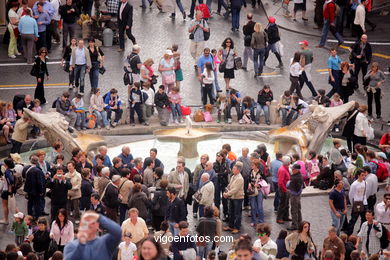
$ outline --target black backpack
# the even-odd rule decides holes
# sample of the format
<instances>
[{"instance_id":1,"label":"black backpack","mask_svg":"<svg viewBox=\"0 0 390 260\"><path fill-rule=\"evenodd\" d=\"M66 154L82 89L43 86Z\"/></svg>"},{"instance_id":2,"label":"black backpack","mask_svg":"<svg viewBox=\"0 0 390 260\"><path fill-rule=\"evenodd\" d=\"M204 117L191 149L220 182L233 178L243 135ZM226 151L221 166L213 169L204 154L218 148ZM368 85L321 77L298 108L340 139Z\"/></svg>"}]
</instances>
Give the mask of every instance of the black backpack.
<instances>
[{"instance_id":1,"label":"black backpack","mask_svg":"<svg viewBox=\"0 0 390 260\"><path fill-rule=\"evenodd\" d=\"M12 104L13 102L13 106L15 111L17 110L17 106L20 101L24 100L25 96L26 95L20 94L18 94L14 96L13 100Z\"/></svg>"},{"instance_id":2,"label":"black backpack","mask_svg":"<svg viewBox=\"0 0 390 260\"><path fill-rule=\"evenodd\" d=\"M384 225L382 224L381 223L382 231L382 236L380 237L380 241L381 249L386 249L389 245L390 241L389 243L388 235L388 231Z\"/></svg>"},{"instance_id":3,"label":"black backpack","mask_svg":"<svg viewBox=\"0 0 390 260\"><path fill-rule=\"evenodd\" d=\"M56 105L59 100L59 98L56 98L52 104L52 108L56 108Z\"/></svg>"}]
</instances>

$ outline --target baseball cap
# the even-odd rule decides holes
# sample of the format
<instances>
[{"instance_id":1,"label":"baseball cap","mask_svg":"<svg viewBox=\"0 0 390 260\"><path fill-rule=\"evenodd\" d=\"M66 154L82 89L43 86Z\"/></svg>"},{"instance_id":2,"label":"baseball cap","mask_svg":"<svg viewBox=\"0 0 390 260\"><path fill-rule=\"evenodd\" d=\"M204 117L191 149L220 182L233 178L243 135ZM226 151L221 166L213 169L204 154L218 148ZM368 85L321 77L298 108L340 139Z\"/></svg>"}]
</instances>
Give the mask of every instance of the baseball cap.
<instances>
[{"instance_id":1,"label":"baseball cap","mask_svg":"<svg viewBox=\"0 0 390 260\"><path fill-rule=\"evenodd\" d=\"M378 156L382 158L387 160L387 157L385 153L383 152L378 152L377 155Z\"/></svg>"},{"instance_id":2,"label":"baseball cap","mask_svg":"<svg viewBox=\"0 0 390 260\"><path fill-rule=\"evenodd\" d=\"M304 41L300 41L299 44L304 44L306 46L310 45L309 44L307 40L302 40Z\"/></svg>"},{"instance_id":3,"label":"baseball cap","mask_svg":"<svg viewBox=\"0 0 390 260\"><path fill-rule=\"evenodd\" d=\"M272 16L271 15L268 19L269 23L275 23L276 21L276 19Z\"/></svg>"},{"instance_id":4,"label":"baseball cap","mask_svg":"<svg viewBox=\"0 0 390 260\"><path fill-rule=\"evenodd\" d=\"M18 218L23 219L24 218L24 214L21 212L17 212L19 213L14 214L14 218Z\"/></svg>"}]
</instances>

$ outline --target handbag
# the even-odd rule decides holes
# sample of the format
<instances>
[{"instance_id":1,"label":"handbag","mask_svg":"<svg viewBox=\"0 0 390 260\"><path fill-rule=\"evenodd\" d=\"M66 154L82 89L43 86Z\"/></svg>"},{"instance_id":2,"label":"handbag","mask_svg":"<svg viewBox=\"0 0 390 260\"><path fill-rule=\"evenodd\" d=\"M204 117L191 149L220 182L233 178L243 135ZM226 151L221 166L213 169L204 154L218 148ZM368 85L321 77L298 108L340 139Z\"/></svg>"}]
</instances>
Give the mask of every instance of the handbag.
<instances>
[{"instance_id":1,"label":"handbag","mask_svg":"<svg viewBox=\"0 0 390 260\"><path fill-rule=\"evenodd\" d=\"M123 76L123 82L125 86L130 85L134 84L133 83L133 79L131 73L129 73L125 72Z\"/></svg>"},{"instance_id":2,"label":"handbag","mask_svg":"<svg viewBox=\"0 0 390 260\"><path fill-rule=\"evenodd\" d=\"M250 187L248 187L247 191L247 195L250 196L257 196L258 194L258 190L252 183Z\"/></svg>"},{"instance_id":3,"label":"handbag","mask_svg":"<svg viewBox=\"0 0 390 260\"><path fill-rule=\"evenodd\" d=\"M169 75L163 75L163 80L166 84L171 85L169 84L174 84L176 80L175 74L171 74Z\"/></svg>"},{"instance_id":4,"label":"handbag","mask_svg":"<svg viewBox=\"0 0 390 260\"><path fill-rule=\"evenodd\" d=\"M161 206L160 204L160 200L161 196L158 196L158 197L155 204L154 204L152 209L154 212L159 210Z\"/></svg>"},{"instance_id":5,"label":"handbag","mask_svg":"<svg viewBox=\"0 0 390 260\"><path fill-rule=\"evenodd\" d=\"M37 67L36 62L32 67L31 72L30 70L30 75L34 77L37 77Z\"/></svg>"},{"instance_id":6,"label":"handbag","mask_svg":"<svg viewBox=\"0 0 390 260\"><path fill-rule=\"evenodd\" d=\"M361 213L365 211L365 209L363 201L354 201L352 207L352 212L355 213ZM366 195L366 181L364 181L365 185L363 197Z\"/></svg>"},{"instance_id":7,"label":"handbag","mask_svg":"<svg viewBox=\"0 0 390 260\"><path fill-rule=\"evenodd\" d=\"M193 196L192 196L195 201L199 203L200 202L202 198L202 193L201 195L200 190L198 190L198 192L197 190Z\"/></svg>"},{"instance_id":8,"label":"handbag","mask_svg":"<svg viewBox=\"0 0 390 260\"><path fill-rule=\"evenodd\" d=\"M228 57L230 53L230 48L229 51L226 57L223 62L220 63L219 68L219 72L221 73L225 72L226 68L226 62Z\"/></svg>"},{"instance_id":9,"label":"handbag","mask_svg":"<svg viewBox=\"0 0 390 260\"><path fill-rule=\"evenodd\" d=\"M52 238L49 244L48 250L47 251L48 255L53 255L54 253L54 252L58 251L58 246L55 240L53 239Z\"/></svg>"},{"instance_id":10,"label":"handbag","mask_svg":"<svg viewBox=\"0 0 390 260\"><path fill-rule=\"evenodd\" d=\"M99 72L102 76L106 71L106 70L104 66L100 67L99 68Z\"/></svg>"},{"instance_id":11,"label":"handbag","mask_svg":"<svg viewBox=\"0 0 390 260\"><path fill-rule=\"evenodd\" d=\"M70 72L70 62L66 61L63 66L63 70L68 73Z\"/></svg>"},{"instance_id":12,"label":"handbag","mask_svg":"<svg viewBox=\"0 0 390 260\"><path fill-rule=\"evenodd\" d=\"M208 31L205 31L203 30L204 41L208 41L210 37L210 28L208 28ZM206 21L202 20L203 24L203 27L205 25L204 22Z\"/></svg>"},{"instance_id":13,"label":"handbag","mask_svg":"<svg viewBox=\"0 0 390 260\"><path fill-rule=\"evenodd\" d=\"M242 67L242 61L241 57L235 57L234 60L234 69L237 70L241 69Z\"/></svg>"}]
</instances>

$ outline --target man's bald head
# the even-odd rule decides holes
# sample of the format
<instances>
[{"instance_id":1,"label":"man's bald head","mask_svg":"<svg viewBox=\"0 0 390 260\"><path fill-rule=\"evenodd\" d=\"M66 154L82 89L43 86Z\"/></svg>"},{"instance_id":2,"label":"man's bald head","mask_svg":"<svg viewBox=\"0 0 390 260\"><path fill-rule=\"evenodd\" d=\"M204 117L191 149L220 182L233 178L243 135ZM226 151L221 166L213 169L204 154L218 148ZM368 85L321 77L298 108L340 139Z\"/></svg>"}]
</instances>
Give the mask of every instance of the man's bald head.
<instances>
[{"instance_id":1,"label":"man's bald head","mask_svg":"<svg viewBox=\"0 0 390 260\"><path fill-rule=\"evenodd\" d=\"M253 14L252 13L248 13L247 15L247 19L250 20L254 19L253 18Z\"/></svg>"}]
</instances>

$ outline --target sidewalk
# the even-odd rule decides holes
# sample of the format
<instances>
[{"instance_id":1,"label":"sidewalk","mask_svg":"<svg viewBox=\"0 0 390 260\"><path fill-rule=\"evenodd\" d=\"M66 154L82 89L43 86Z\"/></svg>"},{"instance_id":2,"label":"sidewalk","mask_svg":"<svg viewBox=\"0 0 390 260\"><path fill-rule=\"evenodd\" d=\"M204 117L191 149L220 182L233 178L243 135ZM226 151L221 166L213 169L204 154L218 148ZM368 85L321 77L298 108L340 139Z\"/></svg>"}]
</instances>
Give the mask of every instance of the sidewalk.
<instances>
[{"instance_id":1,"label":"sidewalk","mask_svg":"<svg viewBox=\"0 0 390 260\"><path fill-rule=\"evenodd\" d=\"M297 14L297 20L295 23L292 18L287 18L283 15L285 10L282 7L283 0L269 0L263 3L264 9L267 17L272 16L276 17L276 22L280 28L305 35L317 37L320 37L321 33L321 29L316 29L316 25L314 22L314 18L315 0L306 0L306 17L309 21L305 22L301 19L302 16L300 10ZM376 13L370 13L368 17L371 21L377 25L376 29L374 31L370 31L371 27L366 24L368 37L370 42L390 42L390 36L389 32L390 24L390 14L386 16L380 16L378 12ZM351 37L351 30L344 28L344 40L351 41L356 41L355 37ZM294 5L293 1L290 1L288 8L292 15ZM333 35L329 32L328 39L334 39Z\"/></svg>"}]
</instances>

